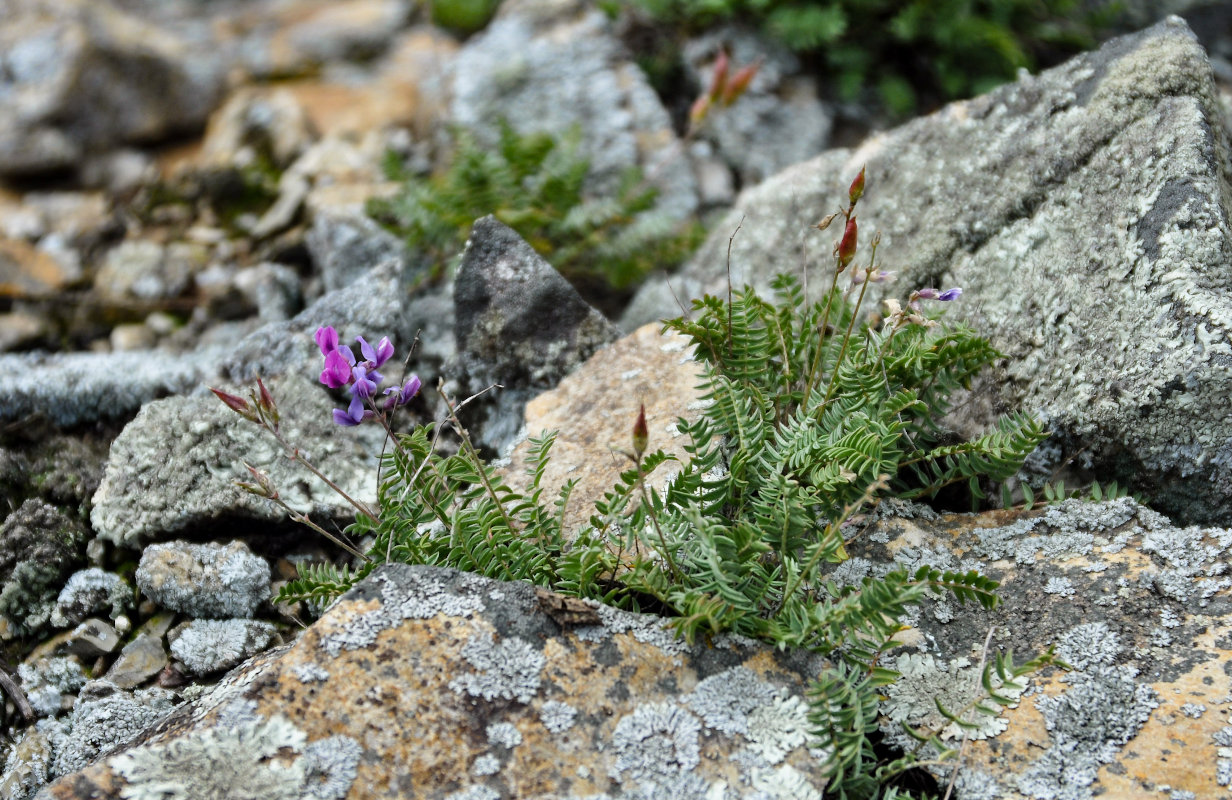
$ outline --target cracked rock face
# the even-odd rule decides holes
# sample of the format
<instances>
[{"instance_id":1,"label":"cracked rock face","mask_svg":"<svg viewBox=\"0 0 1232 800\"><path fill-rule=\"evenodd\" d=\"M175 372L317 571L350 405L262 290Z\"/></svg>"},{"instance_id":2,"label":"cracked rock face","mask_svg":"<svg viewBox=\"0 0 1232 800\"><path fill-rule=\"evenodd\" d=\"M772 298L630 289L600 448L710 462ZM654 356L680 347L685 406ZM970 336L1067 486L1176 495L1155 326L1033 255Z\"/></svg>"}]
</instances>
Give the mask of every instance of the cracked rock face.
<instances>
[{"instance_id":1,"label":"cracked rock face","mask_svg":"<svg viewBox=\"0 0 1232 800\"><path fill-rule=\"evenodd\" d=\"M876 136L856 150L831 150L748 189L672 286L689 297L724 289L728 239L744 220L731 246L732 279L764 287L778 271L796 269L802 243L814 262L827 266L831 235L810 228L844 198L847 183L867 163L867 192L858 209L862 234L883 233L878 257L900 276L887 295L900 296L921 286L963 286L965 295L947 308L948 319L971 323L1008 356L1005 373L979 390L988 406L1027 410L1045 418L1058 447L1057 464L1082 449L1104 476L1126 480L1179 520L1214 521L1232 514L1232 419L1226 399L1232 389L1232 309L1226 289L1232 280L1232 235L1229 148L1207 56L1182 20L1173 17L1145 31L1117 39L1057 67ZM675 312L670 294L651 282L623 320L626 328Z\"/></svg>"},{"instance_id":2,"label":"cracked rock face","mask_svg":"<svg viewBox=\"0 0 1232 800\"><path fill-rule=\"evenodd\" d=\"M385 567L342 599L295 643L252 660L199 700L183 707L123 749L43 790L46 798L145 797L191 785L193 797L239 797L259 783L268 797L437 797L459 792L478 797L584 796L704 798L757 786L770 797L821 798L820 761L811 756L803 683L819 665L748 642L719 637L709 646L686 646L657 618L596 606L597 624L560 627L529 584L501 583L437 567ZM228 771L207 768L228 758Z\"/></svg>"}]
</instances>

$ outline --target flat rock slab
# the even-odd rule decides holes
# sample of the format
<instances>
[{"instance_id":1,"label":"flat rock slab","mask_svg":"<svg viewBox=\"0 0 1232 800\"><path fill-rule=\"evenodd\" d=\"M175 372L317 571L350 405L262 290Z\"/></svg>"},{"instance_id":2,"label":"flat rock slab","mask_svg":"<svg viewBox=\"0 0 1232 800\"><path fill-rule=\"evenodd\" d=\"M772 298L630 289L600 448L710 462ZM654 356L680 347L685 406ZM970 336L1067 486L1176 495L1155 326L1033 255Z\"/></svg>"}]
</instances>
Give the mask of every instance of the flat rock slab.
<instances>
[{"instance_id":1,"label":"flat rock slab","mask_svg":"<svg viewBox=\"0 0 1232 800\"><path fill-rule=\"evenodd\" d=\"M546 499L553 499L567 480L576 482L562 529L572 534L581 530L594 512L594 502L618 483L620 473L633 467L625 453L631 449L631 433L640 408L644 403L649 433L649 451L661 449L685 462L687 439L677 430L678 418L696 419L705 405L697 386L701 380L701 364L694 359L687 337L672 333L661 334L658 324L649 324L599 351L554 388L526 404L524 429L530 437L553 431L557 434L541 484ZM513 449L509 464L502 469L509 485L521 491L529 486L527 457L532 449L525 439ZM650 479L659 488L680 469L668 462Z\"/></svg>"},{"instance_id":2,"label":"flat rock slab","mask_svg":"<svg viewBox=\"0 0 1232 800\"><path fill-rule=\"evenodd\" d=\"M889 690L882 711L891 740L908 741L893 718L918 726L945 726L930 699L938 691L952 709L977 688L982 649L991 629L989 658L1010 648L1021 662L1053 645L1074 671L1047 670L1000 718L975 717L982 725L963 746L956 797L1032 798L1157 798L1162 796L1212 798L1229 796L1232 691L1232 582L1227 566L1232 529L1173 526L1165 517L1127 498L1098 504L1073 500L1039 511L940 516L919 507L914 518L900 516L872 523L849 547L854 557L835 574L846 582L892 569L928 564L943 570L977 570L1001 582L1001 605L989 613L942 598L925 601L904 638L915 650L891 653L886 663L907 676ZM951 746L961 745L963 732L952 725L943 736Z\"/></svg>"},{"instance_id":3,"label":"flat rock slab","mask_svg":"<svg viewBox=\"0 0 1232 800\"><path fill-rule=\"evenodd\" d=\"M820 762L811 755L802 682L817 666L748 641L719 637L709 646L687 647L657 618L590 606L591 618L564 628L549 614L556 604L527 584L499 583L443 568L388 566L346 595L293 645L264 654L230 675L209 694L175 712L123 750L42 790L40 799L145 797L178 792L199 798L408 798L651 797L765 797L821 800Z\"/></svg>"},{"instance_id":4,"label":"flat rock slab","mask_svg":"<svg viewBox=\"0 0 1232 800\"><path fill-rule=\"evenodd\" d=\"M810 227L846 199L846 186L866 163L868 193L857 209L863 239L882 232L878 258L900 278L885 291L899 297L920 286L962 286L967 294L947 308L948 317L972 324L1008 355L1004 375L983 390L996 408L1020 408L1043 417L1054 434L1056 464L1080 450L1108 477L1126 479L1176 519L1211 522L1232 517L1232 294L1232 237L1229 147L1209 62L1197 40L1178 17L1112 42L1059 66L872 138L857 150L832 150L749 189L673 284L680 296L724 292L727 242L743 219L730 251L734 280L764 287L778 271L797 271L801 262L820 264L810 281L827 281L834 228L822 235ZM627 326L676 312L674 302L661 284L646 287L625 320Z\"/></svg>"}]
</instances>

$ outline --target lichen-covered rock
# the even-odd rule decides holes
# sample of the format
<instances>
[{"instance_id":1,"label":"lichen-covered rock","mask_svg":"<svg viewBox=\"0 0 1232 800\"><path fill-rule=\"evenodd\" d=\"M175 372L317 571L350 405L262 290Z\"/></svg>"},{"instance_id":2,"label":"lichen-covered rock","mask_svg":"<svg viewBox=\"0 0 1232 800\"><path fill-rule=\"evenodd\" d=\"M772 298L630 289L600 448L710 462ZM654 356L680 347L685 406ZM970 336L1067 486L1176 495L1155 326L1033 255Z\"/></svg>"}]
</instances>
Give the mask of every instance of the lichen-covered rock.
<instances>
[{"instance_id":1,"label":"lichen-covered rock","mask_svg":"<svg viewBox=\"0 0 1232 800\"><path fill-rule=\"evenodd\" d=\"M1101 795L1129 800L1159 797L1165 785L1174 797L1223 797L1232 763L1220 750L1232 686L1232 579L1227 566L1232 546L1232 529L1179 527L1129 498L1101 503L1074 501L1032 512L995 512L979 516L923 514L877 520L848 546L853 558L835 570L836 579L849 583L896 568L914 569L926 564L945 570L977 570L1000 582L1001 604L992 612L959 607L950 597L928 598L907 622L911 628L901 637L910 646L886 665L900 670L905 678L887 690L883 727L890 741L912 745L897 722L934 727L954 747L966 738L955 797L1029 800L1082 799ZM1011 648L1020 662L1053 645L1074 671L1051 670L1032 679L1029 691L1010 693L1017 704L994 718L970 715L977 728L965 732L939 715L932 698L938 695L953 711L982 696L979 663ZM982 651L991 627L991 653Z\"/></svg>"},{"instance_id":2,"label":"lichen-covered rock","mask_svg":"<svg viewBox=\"0 0 1232 800\"><path fill-rule=\"evenodd\" d=\"M628 167L641 166L650 183L660 190L659 209L679 219L697 208L696 184L668 114L641 70L625 52L612 33L609 19L590 3L531 0L527 2L506 2L488 28L465 43L449 67L452 78L452 122L475 131L482 141L494 144L503 118L518 132L545 131L561 137L576 126L582 136L578 154L589 161L594 192L613 190Z\"/></svg>"},{"instance_id":3,"label":"lichen-covered rock","mask_svg":"<svg viewBox=\"0 0 1232 800\"><path fill-rule=\"evenodd\" d=\"M162 607L183 613L193 618L250 618L261 603L269 599L270 568L265 560L253 554L243 542L236 541L226 545L214 543L197 544L179 541L152 545L144 549L135 577L142 594Z\"/></svg>"},{"instance_id":4,"label":"lichen-covered rock","mask_svg":"<svg viewBox=\"0 0 1232 800\"><path fill-rule=\"evenodd\" d=\"M0 612L8 621L13 632L19 634L33 633L49 623L63 580L84 561L84 551L88 534L83 523L44 501L31 498L10 514L0 526Z\"/></svg>"},{"instance_id":5,"label":"lichen-covered rock","mask_svg":"<svg viewBox=\"0 0 1232 800\"><path fill-rule=\"evenodd\" d=\"M552 386L601 347L618 338L620 332L595 309L587 304L570 284L515 232L491 215L476 221L458 269L454 289L456 347L459 361L472 392L499 382L504 388L496 397L498 410L491 415L497 424L486 427L482 435L498 449L516 433L522 405L533 393Z\"/></svg>"},{"instance_id":6,"label":"lichen-covered rock","mask_svg":"<svg viewBox=\"0 0 1232 800\"><path fill-rule=\"evenodd\" d=\"M176 354L160 351L131 351L110 353L28 353L0 355L0 421L11 421L37 415L44 416L57 425L68 426L101 420L114 420L132 415L147 401L188 390L197 384L202 373L202 357L195 354Z\"/></svg>"},{"instance_id":7,"label":"lichen-covered rock","mask_svg":"<svg viewBox=\"0 0 1232 800\"><path fill-rule=\"evenodd\" d=\"M199 798L259 797L263 798L489 797L589 796L691 798L724 797L820 798L824 784L808 727L802 684L821 665L744 640L719 637L709 645L688 646L674 636L663 620L596 606L593 624L562 628L546 611L532 586L492 581L440 568L387 566L348 594L294 644L255 658L200 699L173 714L125 749L47 788L41 798L144 798L181 790ZM321 793L305 793L308 781Z\"/></svg>"},{"instance_id":8,"label":"lichen-covered rock","mask_svg":"<svg viewBox=\"0 0 1232 800\"><path fill-rule=\"evenodd\" d=\"M340 517L354 514L354 509L328 486L288 457L268 432L231 411L210 393L150 402L113 442L111 455L92 509L91 522L100 537L118 545L133 546L220 518L285 520L284 510L239 489L233 482L251 478L241 463L246 462L268 474L285 502L301 512ZM375 501L376 458L380 451L384 432L374 425L339 432L331 417L331 409L345 403L345 398L337 400L308 376L293 375L265 381L277 402L282 418L282 431L313 463L353 497L370 503ZM230 391L245 395L244 388L231 386Z\"/></svg>"},{"instance_id":9,"label":"lichen-covered rock","mask_svg":"<svg viewBox=\"0 0 1232 800\"><path fill-rule=\"evenodd\" d=\"M197 619L189 622L171 632L171 655L183 663L188 675L206 675L220 672L235 666L245 659L268 648L277 638L276 628L269 623L258 620L240 619Z\"/></svg>"},{"instance_id":10,"label":"lichen-covered rock","mask_svg":"<svg viewBox=\"0 0 1232 800\"><path fill-rule=\"evenodd\" d=\"M866 163L868 192L858 207L861 233L882 232L878 259L901 276L886 290L898 296L920 286L962 286L967 294L947 309L948 318L970 323L1008 355L1005 373L982 391L993 406L1039 413L1056 436L1058 464L1080 449L1097 467L1148 494L1160 508L1183 520L1215 521L1232 515L1232 417L1229 412L1232 313L1226 289L1232 279L1232 237L1229 146L1207 57L1182 20L1173 18L1141 33L1114 40L1061 66L873 137L856 150L832 150L751 188L672 284L683 298L724 290L727 242L743 219L730 251L733 280L764 287L777 271L797 271L802 244L825 270L833 233L818 234L811 226L846 198L846 185ZM646 290L625 320L627 326L679 312L660 282ZM821 286L829 275L818 272L810 283Z\"/></svg>"},{"instance_id":11,"label":"lichen-covered rock","mask_svg":"<svg viewBox=\"0 0 1232 800\"><path fill-rule=\"evenodd\" d=\"M19 665L17 672L22 684L22 690L34 711L40 717L53 716L63 711L63 702L66 696L73 696L87 683L87 676L81 662L74 656L56 656L47 658L31 658Z\"/></svg>"},{"instance_id":12,"label":"lichen-covered rock","mask_svg":"<svg viewBox=\"0 0 1232 800\"><path fill-rule=\"evenodd\" d=\"M113 6L96 0L8 0L0 27L0 52L4 53L4 69L0 71L0 175L17 176L77 167L84 156L128 142L148 141L200 127L218 98L223 84L223 65L205 52L189 52L179 38Z\"/></svg>"},{"instance_id":13,"label":"lichen-covered rock","mask_svg":"<svg viewBox=\"0 0 1232 800\"><path fill-rule=\"evenodd\" d=\"M60 592L50 621L54 626L62 628L77 624L87 617L103 613L114 621L132 605L132 589L120 575L95 567L91 567L72 574Z\"/></svg>"}]
</instances>

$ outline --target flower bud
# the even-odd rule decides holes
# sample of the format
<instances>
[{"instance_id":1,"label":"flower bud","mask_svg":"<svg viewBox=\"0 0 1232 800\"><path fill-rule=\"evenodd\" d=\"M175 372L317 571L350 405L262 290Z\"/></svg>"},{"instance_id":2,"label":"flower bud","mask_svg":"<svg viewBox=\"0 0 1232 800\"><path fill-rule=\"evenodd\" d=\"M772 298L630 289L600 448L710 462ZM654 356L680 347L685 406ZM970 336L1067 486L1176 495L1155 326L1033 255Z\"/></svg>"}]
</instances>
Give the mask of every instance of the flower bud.
<instances>
[{"instance_id":1,"label":"flower bud","mask_svg":"<svg viewBox=\"0 0 1232 800\"><path fill-rule=\"evenodd\" d=\"M719 100L723 95L727 84L727 80L729 65L729 60L725 50L720 49L719 53L712 70L711 83L709 90L709 96L711 100Z\"/></svg>"},{"instance_id":2,"label":"flower bud","mask_svg":"<svg viewBox=\"0 0 1232 800\"><path fill-rule=\"evenodd\" d=\"M761 66L761 61L759 60L742 68L734 73L723 92L722 99L723 105L730 106L746 91Z\"/></svg>"},{"instance_id":3,"label":"flower bud","mask_svg":"<svg viewBox=\"0 0 1232 800\"><path fill-rule=\"evenodd\" d=\"M859 173L849 187L849 199L851 206L854 206L863 195L865 186L865 167L862 167Z\"/></svg>"},{"instance_id":4,"label":"flower bud","mask_svg":"<svg viewBox=\"0 0 1232 800\"><path fill-rule=\"evenodd\" d=\"M257 379L258 390L255 397L259 409L276 428L280 420L280 415L277 409L276 404L271 394L259 376Z\"/></svg>"},{"instance_id":5,"label":"flower bud","mask_svg":"<svg viewBox=\"0 0 1232 800\"><path fill-rule=\"evenodd\" d=\"M633 450L636 458L640 459L648 445L648 428L643 404L640 408L638 417L633 427L632 436L632 440Z\"/></svg>"},{"instance_id":6,"label":"flower bud","mask_svg":"<svg viewBox=\"0 0 1232 800\"><path fill-rule=\"evenodd\" d=\"M237 396L221 390L215 389L211 387L211 391L226 405L234 411L249 420L256 421L256 413L247 401Z\"/></svg>"},{"instance_id":7,"label":"flower bud","mask_svg":"<svg viewBox=\"0 0 1232 800\"><path fill-rule=\"evenodd\" d=\"M253 482L239 481L235 482L239 487L252 494L270 499L277 499L279 494L269 477L246 462L241 462L254 478Z\"/></svg>"},{"instance_id":8,"label":"flower bud","mask_svg":"<svg viewBox=\"0 0 1232 800\"><path fill-rule=\"evenodd\" d=\"M709 95L701 95L696 100L690 109L689 116L690 127L696 129L704 120L710 111L711 99Z\"/></svg>"},{"instance_id":9,"label":"flower bud","mask_svg":"<svg viewBox=\"0 0 1232 800\"><path fill-rule=\"evenodd\" d=\"M851 262L856 255L858 232L856 218L851 216L847 221L842 238L837 249L837 257L839 264L838 270L840 274Z\"/></svg>"},{"instance_id":10,"label":"flower bud","mask_svg":"<svg viewBox=\"0 0 1232 800\"><path fill-rule=\"evenodd\" d=\"M837 216L837 213L831 213L822 219L815 227L819 230L825 231Z\"/></svg>"}]
</instances>

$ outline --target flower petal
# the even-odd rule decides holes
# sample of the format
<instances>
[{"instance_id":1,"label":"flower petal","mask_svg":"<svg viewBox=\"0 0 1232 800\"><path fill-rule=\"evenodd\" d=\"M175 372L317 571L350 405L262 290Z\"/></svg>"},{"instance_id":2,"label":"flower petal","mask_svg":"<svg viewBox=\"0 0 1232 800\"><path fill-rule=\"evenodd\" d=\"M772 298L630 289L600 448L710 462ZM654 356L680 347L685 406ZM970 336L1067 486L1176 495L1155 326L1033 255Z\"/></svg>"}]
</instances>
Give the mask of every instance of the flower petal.
<instances>
[{"instance_id":1,"label":"flower petal","mask_svg":"<svg viewBox=\"0 0 1232 800\"><path fill-rule=\"evenodd\" d=\"M374 362L372 367L378 368L391 358L394 353L394 347L388 337L383 337L378 344L376 348Z\"/></svg>"},{"instance_id":2,"label":"flower petal","mask_svg":"<svg viewBox=\"0 0 1232 800\"><path fill-rule=\"evenodd\" d=\"M331 388L338 388L348 385L352 378L352 368L345 358L341 348L330 352L325 358L324 368L320 375L320 382Z\"/></svg>"},{"instance_id":3,"label":"flower petal","mask_svg":"<svg viewBox=\"0 0 1232 800\"><path fill-rule=\"evenodd\" d=\"M315 333L314 338L320 349L323 355L327 355L338 347L339 337L336 329L331 326L321 326Z\"/></svg>"}]
</instances>

